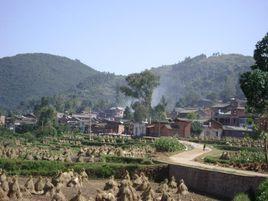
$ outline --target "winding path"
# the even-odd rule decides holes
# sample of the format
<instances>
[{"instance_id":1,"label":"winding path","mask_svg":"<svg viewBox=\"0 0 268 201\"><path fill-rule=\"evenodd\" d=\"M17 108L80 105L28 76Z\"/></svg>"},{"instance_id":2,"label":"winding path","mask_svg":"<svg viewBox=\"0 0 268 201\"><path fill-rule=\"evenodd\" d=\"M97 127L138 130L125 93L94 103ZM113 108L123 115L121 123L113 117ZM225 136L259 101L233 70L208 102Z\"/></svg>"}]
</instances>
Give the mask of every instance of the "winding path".
<instances>
[{"instance_id":1,"label":"winding path","mask_svg":"<svg viewBox=\"0 0 268 201\"><path fill-rule=\"evenodd\" d=\"M169 157L164 161L166 162L174 164L179 164L187 166L195 167L199 168L212 170L217 171L230 173L235 174L250 176L258 176L267 177L268 179L268 174L264 173L261 173L250 171L241 170L232 168L218 166L210 164L206 164L198 162L199 161L194 161L194 159L202 155L211 151L210 147L205 149L207 150L203 151L203 144L200 144L186 141L182 141L180 142L184 144L193 147L191 150L179 153Z\"/></svg>"}]
</instances>

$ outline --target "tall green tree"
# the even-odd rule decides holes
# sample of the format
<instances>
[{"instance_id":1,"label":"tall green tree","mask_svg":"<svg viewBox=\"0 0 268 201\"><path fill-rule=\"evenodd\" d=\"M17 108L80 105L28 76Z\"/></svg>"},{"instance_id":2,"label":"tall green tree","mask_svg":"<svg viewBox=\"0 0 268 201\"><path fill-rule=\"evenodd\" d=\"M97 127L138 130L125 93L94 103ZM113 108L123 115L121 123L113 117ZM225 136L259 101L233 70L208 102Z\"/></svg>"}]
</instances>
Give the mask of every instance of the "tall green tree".
<instances>
[{"instance_id":1,"label":"tall green tree","mask_svg":"<svg viewBox=\"0 0 268 201\"><path fill-rule=\"evenodd\" d=\"M167 118L166 112L167 102L164 96L162 96L159 104L154 107L152 111L152 119L156 121L165 121Z\"/></svg>"},{"instance_id":2,"label":"tall green tree","mask_svg":"<svg viewBox=\"0 0 268 201\"><path fill-rule=\"evenodd\" d=\"M241 75L240 80L240 84L241 88L245 95L247 99L247 104L249 111L255 113L260 115L258 116L268 116L268 32L262 40L257 43L254 53L255 64L251 68L252 70ZM265 155L266 161L268 164L268 151L267 144L268 132L257 126L257 131L260 132L260 136L264 139Z\"/></svg>"},{"instance_id":3,"label":"tall green tree","mask_svg":"<svg viewBox=\"0 0 268 201\"><path fill-rule=\"evenodd\" d=\"M250 110L250 111L255 112L261 114L268 113L268 32L263 39L256 44L256 48L254 52L254 58L256 62L255 63L251 68L252 70L241 75L240 80L240 84L241 88L245 95L247 99L247 105Z\"/></svg>"},{"instance_id":4,"label":"tall green tree","mask_svg":"<svg viewBox=\"0 0 268 201\"><path fill-rule=\"evenodd\" d=\"M191 130L192 134L196 135L200 135L202 133L203 129L202 123L201 123L197 121L193 121L191 126Z\"/></svg>"},{"instance_id":5,"label":"tall green tree","mask_svg":"<svg viewBox=\"0 0 268 201\"><path fill-rule=\"evenodd\" d=\"M134 111L133 117L135 122L141 122L146 120L146 118L149 118L149 112L147 107L141 103L137 101L137 103L136 101L133 105L132 103L132 107Z\"/></svg>"},{"instance_id":6,"label":"tall green tree","mask_svg":"<svg viewBox=\"0 0 268 201\"><path fill-rule=\"evenodd\" d=\"M56 112L54 108L50 106L47 106L43 107L40 111L40 113L38 117L38 126L44 126L51 125L55 125L56 121Z\"/></svg>"},{"instance_id":7,"label":"tall green tree","mask_svg":"<svg viewBox=\"0 0 268 201\"><path fill-rule=\"evenodd\" d=\"M41 108L38 116L38 120L37 124L38 128L36 134L39 137L50 135L56 135L57 133L57 131L55 127L56 125L56 113L55 109L51 106L45 106Z\"/></svg>"},{"instance_id":8,"label":"tall green tree","mask_svg":"<svg viewBox=\"0 0 268 201\"><path fill-rule=\"evenodd\" d=\"M126 77L127 86L123 86L120 88L121 92L125 95L133 98L136 100L132 107L134 110L134 119L139 121L144 120L149 117L149 116L151 109L151 104L153 91L159 84L159 77L155 75L150 71L149 70L145 70L144 72L132 74Z\"/></svg>"},{"instance_id":9,"label":"tall green tree","mask_svg":"<svg viewBox=\"0 0 268 201\"><path fill-rule=\"evenodd\" d=\"M125 109L123 117L124 119L131 120L133 119L133 115L129 106L128 105Z\"/></svg>"}]
</instances>

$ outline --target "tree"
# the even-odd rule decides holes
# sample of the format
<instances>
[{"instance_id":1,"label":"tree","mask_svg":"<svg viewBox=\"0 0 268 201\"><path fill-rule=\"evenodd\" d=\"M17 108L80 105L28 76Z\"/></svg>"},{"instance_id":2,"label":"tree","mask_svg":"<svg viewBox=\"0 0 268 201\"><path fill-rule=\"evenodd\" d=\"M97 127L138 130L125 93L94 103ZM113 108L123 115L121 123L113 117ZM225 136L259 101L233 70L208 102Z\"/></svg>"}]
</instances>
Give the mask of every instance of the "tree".
<instances>
[{"instance_id":1,"label":"tree","mask_svg":"<svg viewBox=\"0 0 268 201\"><path fill-rule=\"evenodd\" d=\"M132 106L135 112L134 113L134 120L139 118L139 121L144 120L149 117L149 115L151 110L151 106L152 96L154 88L158 86L159 84L159 77L155 75L150 71L146 70L141 73L135 73L130 75L126 77L127 85L129 86L123 86L120 88L121 92L125 95L133 98L137 100L136 101ZM141 114L136 114L139 113Z\"/></svg>"},{"instance_id":2,"label":"tree","mask_svg":"<svg viewBox=\"0 0 268 201\"><path fill-rule=\"evenodd\" d=\"M162 121L166 120L167 117L166 112L167 102L164 96L162 96L162 97L159 104L154 107L152 111L152 119L158 121Z\"/></svg>"},{"instance_id":3,"label":"tree","mask_svg":"<svg viewBox=\"0 0 268 201\"><path fill-rule=\"evenodd\" d=\"M265 37L260 41L256 44L256 48L254 52L254 58L256 62L251 68L252 70L241 75L240 80L240 84L241 88L245 95L247 99L247 105L249 109L253 112L256 112L260 114L268 113L267 108L268 110L268 32Z\"/></svg>"},{"instance_id":4,"label":"tree","mask_svg":"<svg viewBox=\"0 0 268 201\"><path fill-rule=\"evenodd\" d=\"M137 122L141 122L145 120L148 116L148 114L149 112L147 107L141 103L139 102L134 102L136 103L132 104L132 108L134 109L134 121Z\"/></svg>"},{"instance_id":5,"label":"tree","mask_svg":"<svg viewBox=\"0 0 268 201\"><path fill-rule=\"evenodd\" d=\"M259 116L268 116L268 32L262 40L257 43L254 53L255 64L251 67L251 71L245 73L241 75L240 80L240 86L247 99L247 104L248 110L254 113L259 114ZM265 153L266 162L268 163L267 142L268 135L267 131L263 130L257 126L257 131L260 132L262 137L264 141Z\"/></svg>"},{"instance_id":6,"label":"tree","mask_svg":"<svg viewBox=\"0 0 268 201\"><path fill-rule=\"evenodd\" d=\"M188 113L186 116L187 119L191 120L198 119L198 114L194 112L190 112L192 113Z\"/></svg>"},{"instance_id":7,"label":"tree","mask_svg":"<svg viewBox=\"0 0 268 201\"><path fill-rule=\"evenodd\" d=\"M203 127L201 123L197 121L193 121L191 127L191 132L195 135L200 135L203 130Z\"/></svg>"},{"instance_id":8,"label":"tree","mask_svg":"<svg viewBox=\"0 0 268 201\"><path fill-rule=\"evenodd\" d=\"M50 106L45 106L40 109L40 113L39 113L37 125L38 125L37 136L44 136L51 135L55 135L57 134L57 130L55 129L56 121L56 112L54 108Z\"/></svg>"},{"instance_id":9,"label":"tree","mask_svg":"<svg viewBox=\"0 0 268 201\"><path fill-rule=\"evenodd\" d=\"M125 109L123 117L124 119L131 120L133 119L133 115L129 106L128 105Z\"/></svg>"},{"instance_id":10,"label":"tree","mask_svg":"<svg viewBox=\"0 0 268 201\"><path fill-rule=\"evenodd\" d=\"M189 89L184 98L185 100L185 102L187 106L191 106L195 105L198 100L200 100L200 95L196 93L193 89Z\"/></svg>"},{"instance_id":11,"label":"tree","mask_svg":"<svg viewBox=\"0 0 268 201\"><path fill-rule=\"evenodd\" d=\"M213 92L209 93L206 97L206 98L211 100L214 101L217 99L217 94Z\"/></svg>"},{"instance_id":12,"label":"tree","mask_svg":"<svg viewBox=\"0 0 268 201\"><path fill-rule=\"evenodd\" d=\"M49 98L47 97L42 97L39 104L37 102L34 107L34 111L35 115L39 116L39 114L42 108L49 105Z\"/></svg>"},{"instance_id":13,"label":"tree","mask_svg":"<svg viewBox=\"0 0 268 201\"><path fill-rule=\"evenodd\" d=\"M38 123L37 123L39 127L41 126L45 126L50 125L54 126L56 122L56 112L53 107L49 106L47 106L43 107L40 111L40 113L38 117Z\"/></svg>"}]
</instances>

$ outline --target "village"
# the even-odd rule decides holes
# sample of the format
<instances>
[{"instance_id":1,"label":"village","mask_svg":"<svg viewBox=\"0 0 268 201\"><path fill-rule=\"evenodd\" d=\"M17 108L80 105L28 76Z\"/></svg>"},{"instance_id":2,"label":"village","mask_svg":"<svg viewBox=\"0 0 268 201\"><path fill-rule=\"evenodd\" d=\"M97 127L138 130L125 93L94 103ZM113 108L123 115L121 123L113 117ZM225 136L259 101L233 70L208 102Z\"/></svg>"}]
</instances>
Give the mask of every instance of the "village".
<instances>
[{"instance_id":1,"label":"village","mask_svg":"<svg viewBox=\"0 0 268 201\"><path fill-rule=\"evenodd\" d=\"M231 1L156 1L152 0L144 1L63 1L38 1L2 0L0 8L1 45L0 52L0 201L268 201L268 20L268 1L263 0L245 1L241 0Z\"/></svg>"},{"instance_id":2,"label":"village","mask_svg":"<svg viewBox=\"0 0 268 201\"><path fill-rule=\"evenodd\" d=\"M155 137L168 136L172 137L187 138L196 137L206 139L220 139L226 137L242 138L254 135L253 126L254 123L261 122L261 124L264 128L268 126L266 119L254 117L252 114L246 113L245 106L247 101L234 99L224 103L222 102L217 103L210 106L208 104L198 107L175 108L170 112L167 113L167 119L164 121L153 122L149 119L146 121L139 123L124 119L124 107L113 107L101 112L86 112L71 114L57 113L57 121L59 124L67 126L72 131L76 131L87 134L92 133L97 134L128 135L138 137L144 136ZM37 117L33 114L25 114L23 115L15 115L13 119L7 116L1 116L0 126L1 125L11 130L20 132L25 124L34 126L37 122ZM193 122L198 122L201 127L198 134L194 133L192 126Z\"/></svg>"}]
</instances>

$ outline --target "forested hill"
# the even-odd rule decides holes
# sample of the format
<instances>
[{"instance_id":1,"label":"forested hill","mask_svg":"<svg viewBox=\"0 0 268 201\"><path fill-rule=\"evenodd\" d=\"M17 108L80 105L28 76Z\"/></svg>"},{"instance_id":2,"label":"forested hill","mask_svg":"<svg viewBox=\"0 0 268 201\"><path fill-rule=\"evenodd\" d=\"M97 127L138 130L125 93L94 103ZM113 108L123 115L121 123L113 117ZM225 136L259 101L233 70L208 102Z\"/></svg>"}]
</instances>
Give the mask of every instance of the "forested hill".
<instances>
[{"instance_id":1,"label":"forested hill","mask_svg":"<svg viewBox=\"0 0 268 201\"><path fill-rule=\"evenodd\" d=\"M249 70L254 61L253 57L236 54L217 55L208 57L202 54L193 58L187 58L183 61L177 64L164 66L156 68L152 68L152 71L159 75L161 77L160 81L161 85L155 91L153 100L155 104L163 94L164 95L172 107L176 102L180 101L182 106L188 104L193 105L198 100L206 98L213 99L228 99L231 97L244 97L239 85L239 77L241 73Z\"/></svg>"},{"instance_id":2,"label":"forested hill","mask_svg":"<svg viewBox=\"0 0 268 201\"><path fill-rule=\"evenodd\" d=\"M69 93L75 93L71 90L76 90L75 92L79 93L81 87L86 93L91 93L91 97L98 96L98 89L102 84L104 88L102 94L103 98L110 98L112 88L104 84L107 79L111 83L119 77L112 74L99 72L82 63L78 60L74 60L64 57L40 53L35 53L33 54L21 54L11 57L5 57L0 60L0 78L1 82L0 87L0 107L9 109L13 109L22 102L26 102L33 99L38 99L43 96L51 96L68 92ZM108 96L106 96L106 91L108 91ZM88 87L88 90L83 88ZM122 76L120 79L123 80Z\"/></svg>"},{"instance_id":3,"label":"forested hill","mask_svg":"<svg viewBox=\"0 0 268 201\"><path fill-rule=\"evenodd\" d=\"M21 102L26 102L33 99L38 99L43 96L51 96L60 94L68 97L76 99L76 104L82 99L93 103L97 102L103 104L107 103L122 104L123 99L120 95L118 89L124 82L124 76L119 76L109 73L100 72L93 69L77 60L72 60L65 57L39 53L33 54L22 54L11 57L7 57L0 59L0 108L13 109L17 107ZM153 68L152 71L161 76L160 85L154 94L154 101L156 104L162 95L166 96L170 106L173 106L180 98L185 97L182 101L190 103L191 101L203 98L220 98L236 96L242 96L238 83L240 73L248 70L253 63L252 57L234 54L206 57L204 54L191 59L189 58L184 61L177 64L164 66L157 68Z\"/></svg>"}]
</instances>

